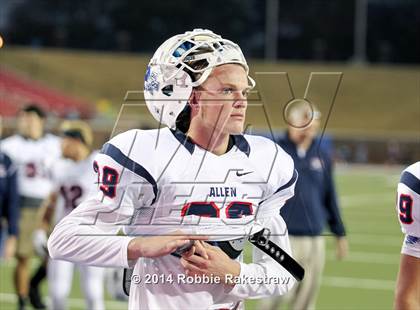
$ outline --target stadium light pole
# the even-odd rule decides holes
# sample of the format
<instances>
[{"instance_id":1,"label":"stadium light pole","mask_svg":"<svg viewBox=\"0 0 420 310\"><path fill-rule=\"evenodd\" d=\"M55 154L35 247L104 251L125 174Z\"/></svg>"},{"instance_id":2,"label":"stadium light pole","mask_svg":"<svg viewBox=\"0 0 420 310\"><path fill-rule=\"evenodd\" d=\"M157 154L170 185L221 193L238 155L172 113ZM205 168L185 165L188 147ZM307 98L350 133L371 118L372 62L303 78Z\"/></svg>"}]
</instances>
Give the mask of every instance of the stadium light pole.
<instances>
[{"instance_id":1,"label":"stadium light pole","mask_svg":"<svg viewBox=\"0 0 420 310\"><path fill-rule=\"evenodd\" d=\"M354 46L353 63L358 64L365 64L367 59L366 56L367 29L368 7L368 0L356 0L355 5L354 31Z\"/></svg>"},{"instance_id":2,"label":"stadium light pole","mask_svg":"<svg viewBox=\"0 0 420 310\"><path fill-rule=\"evenodd\" d=\"M278 30L278 24L279 4L279 0L266 0L266 13L265 36L265 59L270 60L277 60L277 52Z\"/></svg>"}]
</instances>

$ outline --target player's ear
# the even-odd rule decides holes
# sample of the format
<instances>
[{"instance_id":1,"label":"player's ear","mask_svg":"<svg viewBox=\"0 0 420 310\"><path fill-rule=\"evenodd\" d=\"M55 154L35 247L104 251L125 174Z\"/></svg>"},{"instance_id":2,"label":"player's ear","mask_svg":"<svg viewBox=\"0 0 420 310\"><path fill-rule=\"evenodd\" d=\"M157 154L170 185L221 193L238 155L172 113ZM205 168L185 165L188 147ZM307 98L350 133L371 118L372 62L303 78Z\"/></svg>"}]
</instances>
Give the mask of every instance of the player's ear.
<instances>
[{"instance_id":1,"label":"player's ear","mask_svg":"<svg viewBox=\"0 0 420 310\"><path fill-rule=\"evenodd\" d=\"M195 89L194 89L191 94L189 101L189 104L192 111L198 111L199 109L199 101L198 103L199 97L199 91L198 91Z\"/></svg>"}]
</instances>

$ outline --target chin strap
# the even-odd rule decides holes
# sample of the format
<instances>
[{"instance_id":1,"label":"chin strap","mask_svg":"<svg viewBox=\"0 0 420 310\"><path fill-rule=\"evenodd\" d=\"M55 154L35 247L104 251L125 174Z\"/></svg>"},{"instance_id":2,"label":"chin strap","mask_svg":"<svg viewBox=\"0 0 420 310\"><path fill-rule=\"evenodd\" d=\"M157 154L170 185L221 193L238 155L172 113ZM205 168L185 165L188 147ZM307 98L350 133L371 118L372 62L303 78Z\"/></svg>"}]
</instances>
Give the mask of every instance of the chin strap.
<instances>
[{"instance_id":1,"label":"chin strap","mask_svg":"<svg viewBox=\"0 0 420 310\"><path fill-rule=\"evenodd\" d=\"M264 229L250 236L249 240L251 244L252 244L275 260L277 262L283 267L294 277L299 281L303 281L305 271L303 267L295 260L282 249L277 245L266 237L264 233L267 231L267 237L269 234L269 230Z\"/></svg>"}]
</instances>

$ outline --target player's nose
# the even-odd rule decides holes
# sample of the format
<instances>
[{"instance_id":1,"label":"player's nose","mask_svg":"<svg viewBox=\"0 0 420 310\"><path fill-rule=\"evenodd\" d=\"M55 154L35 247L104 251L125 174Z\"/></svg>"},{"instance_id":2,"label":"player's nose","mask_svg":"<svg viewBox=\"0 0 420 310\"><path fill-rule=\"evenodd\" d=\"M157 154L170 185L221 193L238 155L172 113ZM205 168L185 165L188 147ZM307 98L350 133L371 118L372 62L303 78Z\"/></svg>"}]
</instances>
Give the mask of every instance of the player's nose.
<instances>
[{"instance_id":1,"label":"player's nose","mask_svg":"<svg viewBox=\"0 0 420 310\"><path fill-rule=\"evenodd\" d=\"M246 95L239 91L235 93L235 98L233 106L236 108L242 108L246 109L247 107L247 99Z\"/></svg>"}]
</instances>

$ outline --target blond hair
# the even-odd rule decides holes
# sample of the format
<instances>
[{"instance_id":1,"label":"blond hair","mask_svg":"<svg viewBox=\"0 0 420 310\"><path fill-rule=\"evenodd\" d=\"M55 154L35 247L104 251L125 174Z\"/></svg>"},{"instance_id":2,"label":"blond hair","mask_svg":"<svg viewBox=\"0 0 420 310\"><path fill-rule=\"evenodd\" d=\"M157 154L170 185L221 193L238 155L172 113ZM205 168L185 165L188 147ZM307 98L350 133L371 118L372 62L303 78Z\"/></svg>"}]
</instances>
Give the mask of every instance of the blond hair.
<instances>
[{"instance_id":1,"label":"blond hair","mask_svg":"<svg viewBox=\"0 0 420 310\"><path fill-rule=\"evenodd\" d=\"M93 140L93 133L91 128L88 124L88 123L81 120L64 120L60 126L60 130L62 133L70 131L74 131L79 132L82 137L84 141L83 141L89 148L92 146Z\"/></svg>"}]
</instances>

